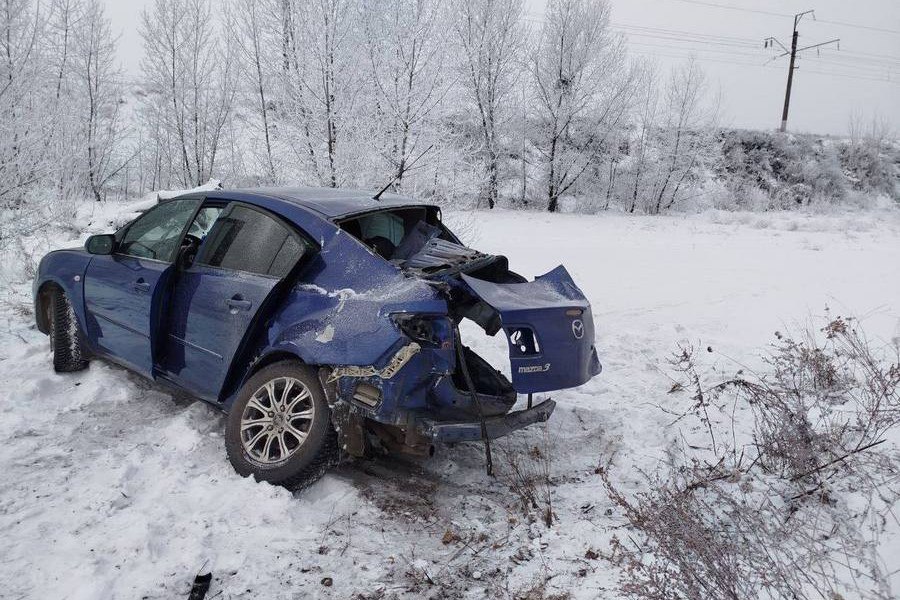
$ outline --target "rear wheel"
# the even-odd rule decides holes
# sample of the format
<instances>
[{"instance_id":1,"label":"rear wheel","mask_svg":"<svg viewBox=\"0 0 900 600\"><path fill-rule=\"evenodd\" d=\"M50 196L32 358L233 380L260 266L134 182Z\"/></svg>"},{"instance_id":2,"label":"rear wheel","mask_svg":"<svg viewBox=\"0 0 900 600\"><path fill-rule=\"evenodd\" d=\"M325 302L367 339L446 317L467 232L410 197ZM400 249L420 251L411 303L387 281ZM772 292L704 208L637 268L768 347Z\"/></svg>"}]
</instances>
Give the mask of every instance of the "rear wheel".
<instances>
[{"instance_id":1,"label":"rear wheel","mask_svg":"<svg viewBox=\"0 0 900 600\"><path fill-rule=\"evenodd\" d=\"M336 433L331 423L330 410L315 370L296 361L283 361L264 368L250 378L241 390L230 411L226 426L225 438L228 457L237 472L244 476L253 475L256 479L295 489L306 487L318 479L331 467L338 463L339 455Z\"/></svg>"},{"instance_id":2,"label":"rear wheel","mask_svg":"<svg viewBox=\"0 0 900 600\"><path fill-rule=\"evenodd\" d=\"M77 319L72 306L64 292L58 288L54 288L50 293L48 312L50 324L50 331L49 335L53 357L53 364L55 372L73 372L85 369L88 364Z\"/></svg>"}]
</instances>

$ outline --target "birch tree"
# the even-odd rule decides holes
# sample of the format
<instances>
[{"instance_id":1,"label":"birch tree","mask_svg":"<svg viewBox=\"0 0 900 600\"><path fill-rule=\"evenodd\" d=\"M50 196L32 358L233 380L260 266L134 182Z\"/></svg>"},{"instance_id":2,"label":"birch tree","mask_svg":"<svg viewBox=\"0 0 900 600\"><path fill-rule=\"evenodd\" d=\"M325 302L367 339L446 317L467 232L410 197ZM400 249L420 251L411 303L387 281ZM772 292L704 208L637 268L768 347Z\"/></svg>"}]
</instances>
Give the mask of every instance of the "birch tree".
<instances>
[{"instance_id":1,"label":"birch tree","mask_svg":"<svg viewBox=\"0 0 900 600\"><path fill-rule=\"evenodd\" d=\"M451 6L455 16L453 26L459 46L463 72L461 82L469 103L474 106L483 143L483 158L486 164L487 180L483 194L489 207L493 208L498 200L499 190L501 139L509 116L508 111L519 69L518 55L523 47L522 0L455 0Z\"/></svg>"},{"instance_id":2,"label":"birch tree","mask_svg":"<svg viewBox=\"0 0 900 600\"><path fill-rule=\"evenodd\" d=\"M44 177L52 167L52 159L48 154L53 127L52 114L48 112L44 84L46 80L45 62L41 53L40 39L44 31L44 15L28 0L1 0L0 5L0 207L15 208L20 206L27 191Z\"/></svg>"},{"instance_id":3,"label":"birch tree","mask_svg":"<svg viewBox=\"0 0 900 600\"><path fill-rule=\"evenodd\" d=\"M392 182L393 191L401 191L408 171L417 166L416 162L427 154L440 130L436 109L443 99L447 88L444 65L444 46L446 38L442 29L446 24L441 0L389 0L385 2L371 0L364 5L362 15L366 36L370 80L374 89L374 103L371 108L372 124L376 134L377 152L387 163L390 170L381 177Z\"/></svg>"},{"instance_id":4,"label":"birch tree","mask_svg":"<svg viewBox=\"0 0 900 600\"><path fill-rule=\"evenodd\" d=\"M71 66L74 80L74 91L77 95L78 143L79 149L74 149L83 156L83 171L89 193L98 201L103 200L105 187L123 166L122 158L117 154L122 132L119 111L119 98L121 91L119 81L121 74L115 65L115 55L116 45L102 5L98 0L87 0L85 4L79 6L72 44Z\"/></svg>"},{"instance_id":5,"label":"birch tree","mask_svg":"<svg viewBox=\"0 0 900 600\"><path fill-rule=\"evenodd\" d=\"M620 125L627 113L635 76L626 63L621 39L609 30L609 6L607 0L550 0L537 47L533 55L531 69L537 103L535 118L538 131L537 145L546 168L547 210L553 212L558 209L559 199L575 185L601 153L610 132Z\"/></svg>"},{"instance_id":6,"label":"birch tree","mask_svg":"<svg viewBox=\"0 0 900 600\"><path fill-rule=\"evenodd\" d=\"M282 104L284 112L281 122L290 123L296 130L291 146L298 157L303 157L317 184L335 187L358 181L360 160L364 153L359 97L361 78L359 43L359 11L356 0L281 0L282 32Z\"/></svg>"},{"instance_id":7,"label":"birch tree","mask_svg":"<svg viewBox=\"0 0 900 600\"><path fill-rule=\"evenodd\" d=\"M255 0L234 0L227 5L226 15L226 27L228 31L228 44L237 50L236 63L239 81L244 83L244 95L255 116L252 128L255 137L261 138L261 151L254 150L252 158L261 164L264 173L261 183L276 183L280 178L274 143L276 125L273 104L275 98L272 80L273 61L277 66L277 53L273 51L273 41L278 35L278 10L272 10L272 3Z\"/></svg>"},{"instance_id":8,"label":"birch tree","mask_svg":"<svg viewBox=\"0 0 900 600\"><path fill-rule=\"evenodd\" d=\"M216 168L219 148L235 95L231 53L220 43L219 32L213 19L210 0L155 0L153 7L142 12L141 33L144 42L145 54L142 63L143 77L149 93L144 109L144 119L164 134L158 138L165 164L177 184L187 187L200 185L208 180Z\"/></svg>"}]
</instances>

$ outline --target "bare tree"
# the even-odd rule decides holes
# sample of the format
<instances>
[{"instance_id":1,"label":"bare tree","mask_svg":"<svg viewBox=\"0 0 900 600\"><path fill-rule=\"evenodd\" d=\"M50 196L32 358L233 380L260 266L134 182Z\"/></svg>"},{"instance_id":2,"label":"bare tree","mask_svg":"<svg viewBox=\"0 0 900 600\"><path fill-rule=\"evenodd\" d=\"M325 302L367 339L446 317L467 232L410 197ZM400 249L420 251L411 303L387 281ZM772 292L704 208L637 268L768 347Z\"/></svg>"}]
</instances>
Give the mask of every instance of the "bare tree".
<instances>
[{"instance_id":1,"label":"bare tree","mask_svg":"<svg viewBox=\"0 0 900 600\"><path fill-rule=\"evenodd\" d=\"M277 97L275 115L280 120L283 131L288 133L284 136L286 144L310 171L312 181L321 183L323 179L319 164L317 146L313 128L312 112L309 106L309 92L303 87L307 77L307 63L304 57L302 29L299 23L300 17L297 0L271 0L278 3L277 12L279 19L281 67L275 78L274 84Z\"/></svg>"},{"instance_id":2,"label":"bare tree","mask_svg":"<svg viewBox=\"0 0 900 600\"><path fill-rule=\"evenodd\" d=\"M301 129L308 158L320 184L335 187L346 183L358 174L355 159L361 153L358 132L361 122L357 113L357 94L359 90L359 45L357 32L359 12L355 0L283 0L282 6L285 73L288 79L281 89L288 94L301 93L296 100L286 98L285 105L291 107L289 114ZM324 146L324 157L319 149Z\"/></svg>"},{"instance_id":3,"label":"bare tree","mask_svg":"<svg viewBox=\"0 0 900 600\"><path fill-rule=\"evenodd\" d=\"M167 157L167 164L177 182L186 186L199 185L208 180L215 168L219 146L235 95L230 52L218 42L217 28L212 15L210 0L155 0L152 9L143 11L141 31L145 48L145 55L142 64L144 79L149 91L144 118L165 131L163 152Z\"/></svg>"},{"instance_id":4,"label":"bare tree","mask_svg":"<svg viewBox=\"0 0 900 600\"><path fill-rule=\"evenodd\" d=\"M435 109L443 99L447 88L444 73L444 34L441 29L445 22L440 0L390 0L386 2L369 2L364 5L363 21L365 28L371 80L375 88L372 125L378 134L379 153L386 159L391 170L388 178L392 180L395 192L402 190L405 174L416 165L417 158L428 152L428 138L433 139L439 130L439 123L434 117Z\"/></svg>"},{"instance_id":5,"label":"bare tree","mask_svg":"<svg viewBox=\"0 0 900 600\"><path fill-rule=\"evenodd\" d=\"M707 136L714 124L714 114L708 111L703 104L705 89L705 74L693 58L682 65L673 69L671 73L665 96L665 119L663 129L667 136L663 145L667 154L663 162L654 202L650 207L651 214L659 214L663 208L670 209L677 202L687 180L697 166L700 152L709 147Z\"/></svg>"},{"instance_id":6,"label":"bare tree","mask_svg":"<svg viewBox=\"0 0 900 600\"><path fill-rule=\"evenodd\" d=\"M84 158L84 169L90 194L99 202L104 196L104 188L109 181L122 167L125 163L116 163L116 151L121 141L121 122L119 117L120 73L115 65L115 43L102 4L97 0L88 0L83 6L79 6L72 44L71 68L77 85L76 90L79 100L80 144Z\"/></svg>"},{"instance_id":7,"label":"bare tree","mask_svg":"<svg viewBox=\"0 0 900 600\"><path fill-rule=\"evenodd\" d=\"M273 111L272 68L273 58L278 55L273 50L272 38L278 36L278 12L270 10L270 3L253 0L235 0L228 4L225 17L229 35L227 43L238 50L237 61L241 76L240 80L247 83L247 94L252 100L251 104L259 122L254 128L261 133L263 148L264 182L273 183L278 181L279 177L273 145L276 126Z\"/></svg>"},{"instance_id":8,"label":"bare tree","mask_svg":"<svg viewBox=\"0 0 900 600\"><path fill-rule=\"evenodd\" d=\"M647 168L648 156L653 146L653 137L658 125L659 95L657 80L658 73L655 64L647 64L642 67L639 82L638 111L636 115L636 134L632 142L632 183L629 191L630 199L627 212L633 213L638 205L639 197L642 193L645 173Z\"/></svg>"},{"instance_id":9,"label":"bare tree","mask_svg":"<svg viewBox=\"0 0 900 600\"><path fill-rule=\"evenodd\" d=\"M522 0L455 0L452 4L452 10L455 15L454 27L461 50L461 57L464 74L461 79L466 95L477 111L488 177L484 192L489 207L494 208L499 194L500 149L503 128L519 67L517 56L521 50L524 33L522 25Z\"/></svg>"},{"instance_id":10,"label":"bare tree","mask_svg":"<svg viewBox=\"0 0 900 600\"><path fill-rule=\"evenodd\" d=\"M576 184L603 148L605 139L626 115L634 79L634 71L628 68L621 39L614 35L609 28L609 6L607 0L550 0L539 42L532 58L532 75L537 99L536 118L539 130L537 144L547 168L547 209L552 212L557 210L560 197Z\"/></svg>"},{"instance_id":11,"label":"bare tree","mask_svg":"<svg viewBox=\"0 0 900 600\"><path fill-rule=\"evenodd\" d=\"M16 209L23 201L23 195L52 169L52 160L48 152L53 131L52 112L48 113L48 105L45 101L45 63L42 59L40 40L43 30L44 18L30 0L1 0L0 5L0 206Z\"/></svg>"}]
</instances>

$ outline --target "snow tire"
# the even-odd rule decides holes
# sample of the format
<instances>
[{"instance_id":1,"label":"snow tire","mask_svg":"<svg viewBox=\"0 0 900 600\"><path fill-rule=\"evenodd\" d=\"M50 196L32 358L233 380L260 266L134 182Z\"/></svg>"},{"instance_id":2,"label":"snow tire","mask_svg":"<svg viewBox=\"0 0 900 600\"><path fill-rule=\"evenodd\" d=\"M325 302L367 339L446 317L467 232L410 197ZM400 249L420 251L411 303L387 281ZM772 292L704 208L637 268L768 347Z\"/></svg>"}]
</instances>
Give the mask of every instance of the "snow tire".
<instances>
[{"instance_id":1,"label":"snow tire","mask_svg":"<svg viewBox=\"0 0 900 600\"><path fill-rule=\"evenodd\" d=\"M50 339L54 370L59 373L80 371L85 369L88 365L79 325L72 306L65 294L61 289L56 288L51 292L49 313L51 318L50 331L49 335Z\"/></svg>"},{"instance_id":2,"label":"snow tire","mask_svg":"<svg viewBox=\"0 0 900 600\"><path fill-rule=\"evenodd\" d=\"M225 431L225 441L228 458L235 469L242 476L253 476L258 481L264 481L296 491L307 487L319 479L331 468L340 463L340 455L337 434L331 422L331 412L315 369L298 361L286 360L264 367L250 378L241 389L228 414ZM257 462L247 453L242 440L242 420L245 408L259 389L268 383L283 378L292 378L301 382L309 391L315 406L314 415L305 440L299 448L284 461L269 465Z\"/></svg>"}]
</instances>

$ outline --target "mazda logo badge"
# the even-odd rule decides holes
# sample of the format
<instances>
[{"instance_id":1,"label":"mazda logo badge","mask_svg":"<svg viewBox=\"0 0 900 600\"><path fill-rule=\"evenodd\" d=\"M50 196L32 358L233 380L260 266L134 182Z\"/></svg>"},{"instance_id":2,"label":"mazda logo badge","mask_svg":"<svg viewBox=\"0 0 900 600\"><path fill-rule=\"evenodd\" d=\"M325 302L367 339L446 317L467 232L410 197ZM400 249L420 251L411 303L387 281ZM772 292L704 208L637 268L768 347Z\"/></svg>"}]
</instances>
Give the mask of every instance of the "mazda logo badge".
<instances>
[{"instance_id":1,"label":"mazda logo badge","mask_svg":"<svg viewBox=\"0 0 900 600\"><path fill-rule=\"evenodd\" d=\"M582 339L584 335L584 323L580 320L577 319L572 322L572 331L575 339Z\"/></svg>"}]
</instances>

